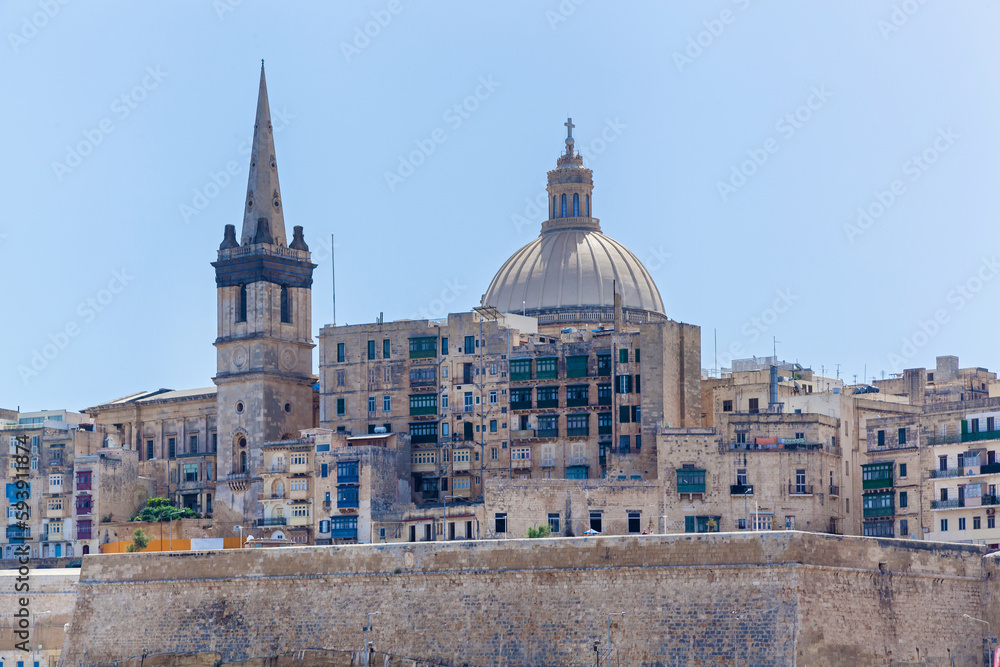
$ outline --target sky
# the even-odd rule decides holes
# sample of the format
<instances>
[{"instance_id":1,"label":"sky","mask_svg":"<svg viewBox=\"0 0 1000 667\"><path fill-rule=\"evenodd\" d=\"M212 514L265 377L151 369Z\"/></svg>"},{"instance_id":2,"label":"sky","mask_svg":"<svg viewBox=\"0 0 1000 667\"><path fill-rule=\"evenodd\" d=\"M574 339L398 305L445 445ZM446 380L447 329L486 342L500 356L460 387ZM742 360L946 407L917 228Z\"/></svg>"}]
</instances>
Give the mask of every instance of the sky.
<instances>
[{"instance_id":1,"label":"sky","mask_svg":"<svg viewBox=\"0 0 1000 667\"><path fill-rule=\"evenodd\" d=\"M330 236L335 234L337 324L444 315L473 308L506 258L538 235L546 177L563 147L566 117L573 117L576 146L595 175L594 212L606 234L629 246L654 277L671 318L701 326L704 368L727 366L731 359L771 354L853 382L935 363L936 355L958 354L962 366L1000 367L995 335L1000 289L999 183L1000 177L999 3L928 0L608 2L568 0L502 2L179 0L161 3L6 0L0 3L4 214L0 220L0 274L8 306L0 337L0 408L80 410L137 391L211 386L215 369L216 293L212 266L226 224L241 225L261 59L265 60L286 226L302 225L317 266L313 291L313 332L334 321Z\"/></svg>"}]
</instances>

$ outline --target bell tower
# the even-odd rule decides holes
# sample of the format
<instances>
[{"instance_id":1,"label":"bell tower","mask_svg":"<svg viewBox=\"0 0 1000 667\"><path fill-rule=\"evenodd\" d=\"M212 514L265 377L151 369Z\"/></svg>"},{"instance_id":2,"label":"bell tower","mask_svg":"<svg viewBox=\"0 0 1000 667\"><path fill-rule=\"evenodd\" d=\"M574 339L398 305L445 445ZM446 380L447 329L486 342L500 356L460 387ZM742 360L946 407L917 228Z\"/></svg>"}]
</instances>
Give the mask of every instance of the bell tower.
<instances>
[{"instance_id":1,"label":"bell tower","mask_svg":"<svg viewBox=\"0 0 1000 667\"><path fill-rule=\"evenodd\" d=\"M215 268L218 300L217 361L217 425L218 431L216 517L239 522L255 518L264 443L298 437L300 430L313 427L313 388L317 380L312 371L311 302L312 273L315 268L300 225L293 228L292 242L287 244L264 70L262 64L242 228L238 238L235 225L226 225Z\"/></svg>"}]
</instances>

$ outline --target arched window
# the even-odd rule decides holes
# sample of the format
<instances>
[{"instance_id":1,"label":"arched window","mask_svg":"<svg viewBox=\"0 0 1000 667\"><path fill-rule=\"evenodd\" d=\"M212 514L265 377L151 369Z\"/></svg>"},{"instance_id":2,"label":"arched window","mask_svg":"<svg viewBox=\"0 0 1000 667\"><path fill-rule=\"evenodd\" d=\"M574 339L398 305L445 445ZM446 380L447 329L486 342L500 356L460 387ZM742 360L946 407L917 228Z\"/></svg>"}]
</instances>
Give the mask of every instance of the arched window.
<instances>
[{"instance_id":1,"label":"arched window","mask_svg":"<svg viewBox=\"0 0 1000 667\"><path fill-rule=\"evenodd\" d=\"M567 217L567 202L566 195L562 193L561 198L561 217Z\"/></svg>"},{"instance_id":2,"label":"arched window","mask_svg":"<svg viewBox=\"0 0 1000 667\"><path fill-rule=\"evenodd\" d=\"M239 473L247 473L247 452L243 451L240 454L240 468Z\"/></svg>"},{"instance_id":3,"label":"arched window","mask_svg":"<svg viewBox=\"0 0 1000 667\"><path fill-rule=\"evenodd\" d=\"M557 200L558 199L554 196L553 195L552 202L552 211L551 216L553 219L558 217Z\"/></svg>"},{"instance_id":4,"label":"arched window","mask_svg":"<svg viewBox=\"0 0 1000 667\"><path fill-rule=\"evenodd\" d=\"M580 217L580 207L579 194L574 192L573 197L573 217Z\"/></svg>"},{"instance_id":5,"label":"arched window","mask_svg":"<svg viewBox=\"0 0 1000 667\"><path fill-rule=\"evenodd\" d=\"M282 323L292 323L291 312L291 305L289 291L286 286L281 286L280 291L280 315Z\"/></svg>"},{"instance_id":6,"label":"arched window","mask_svg":"<svg viewBox=\"0 0 1000 667\"><path fill-rule=\"evenodd\" d=\"M589 217L591 216L590 207L590 196L589 194L585 196L586 198L586 216Z\"/></svg>"},{"instance_id":7,"label":"arched window","mask_svg":"<svg viewBox=\"0 0 1000 667\"><path fill-rule=\"evenodd\" d=\"M236 322L247 322L247 287L245 284L239 286L238 297Z\"/></svg>"}]
</instances>

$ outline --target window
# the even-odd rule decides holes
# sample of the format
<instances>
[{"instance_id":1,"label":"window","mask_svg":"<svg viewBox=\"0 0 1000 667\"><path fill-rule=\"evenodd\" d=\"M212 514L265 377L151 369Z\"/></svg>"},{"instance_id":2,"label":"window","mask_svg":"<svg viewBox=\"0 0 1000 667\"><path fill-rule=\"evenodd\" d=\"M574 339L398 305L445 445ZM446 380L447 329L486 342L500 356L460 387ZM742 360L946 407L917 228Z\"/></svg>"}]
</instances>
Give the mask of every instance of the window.
<instances>
[{"instance_id":1,"label":"window","mask_svg":"<svg viewBox=\"0 0 1000 667\"><path fill-rule=\"evenodd\" d=\"M795 530L795 517L791 515L785 516L785 530Z\"/></svg>"},{"instance_id":2,"label":"window","mask_svg":"<svg viewBox=\"0 0 1000 667\"><path fill-rule=\"evenodd\" d=\"M493 419L494 420L490 420L489 428L491 433L497 433L498 431L498 424L497 420Z\"/></svg>"},{"instance_id":3,"label":"window","mask_svg":"<svg viewBox=\"0 0 1000 667\"><path fill-rule=\"evenodd\" d=\"M625 424L630 423L630 417L631 413L630 406L624 405L626 406L619 406L619 423Z\"/></svg>"},{"instance_id":4,"label":"window","mask_svg":"<svg viewBox=\"0 0 1000 667\"><path fill-rule=\"evenodd\" d=\"M881 447L885 446L885 430L877 430L877 446Z\"/></svg>"},{"instance_id":5,"label":"window","mask_svg":"<svg viewBox=\"0 0 1000 667\"><path fill-rule=\"evenodd\" d=\"M391 344L390 339L383 339L382 354L383 359L389 359L391 355L390 356L391 348Z\"/></svg>"},{"instance_id":6,"label":"window","mask_svg":"<svg viewBox=\"0 0 1000 667\"><path fill-rule=\"evenodd\" d=\"M558 397L559 387L538 387L536 391L537 407L542 408L558 407L559 403Z\"/></svg>"},{"instance_id":7,"label":"window","mask_svg":"<svg viewBox=\"0 0 1000 667\"><path fill-rule=\"evenodd\" d=\"M638 511L630 511L627 513L628 519L628 532L631 534L636 534L641 532L641 513Z\"/></svg>"},{"instance_id":8,"label":"window","mask_svg":"<svg viewBox=\"0 0 1000 667\"><path fill-rule=\"evenodd\" d=\"M755 398L750 398L748 404L749 402L748 408L750 413L755 413L759 412L759 399Z\"/></svg>"},{"instance_id":9,"label":"window","mask_svg":"<svg viewBox=\"0 0 1000 667\"><path fill-rule=\"evenodd\" d=\"M961 516L958 520L958 528L961 532L962 531L966 530L966 518Z\"/></svg>"},{"instance_id":10,"label":"window","mask_svg":"<svg viewBox=\"0 0 1000 667\"><path fill-rule=\"evenodd\" d=\"M438 397L436 393L430 394L417 394L409 396L410 415L432 415L437 413L437 399Z\"/></svg>"},{"instance_id":11,"label":"window","mask_svg":"<svg viewBox=\"0 0 1000 667\"><path fill-rule=\"evenodd\" d=\"M447 393L442 393L440 397L440 405L442 409L447 409L449 406L449 397Z\"/></svg>"},{"instance_id":12,"label":"window","mask_svg":"<svg viewBox=\"0 0 1000 667\"><path fill-rule=\"evenodd\" d=\"M981 517L979 516L974 516L973 519L973 530L979 530L981 527Z\"/></svg>"},{"instance_id":13,"label":"window","mask_svg":"<svg viewBox=\"0 0 1000 667\"><path fill-rule=\"evenodd\" d=\"M560 217L568 217L567 210L567 201L565 193L560 196L561 212Z\"/></svg>"},{"instance_id":14,"label":"window","mask_svg":"<svg viewBox=\"0 0 1000 667\"><path fill-rule=\"evenodd\" d=\"M531 459L531 449L528 447L513 447L511 450L511 461L527 461ZM457 458L458 453L456 453Z\"/></svg>"},{"instance_id":15,"label":"window","mask_svg":"<svg viewBox=\"0 0 1000 667\"><path fill-rule=\"evenodd\" d=\"M443 422L441 425L441 433L443 437L448 437L450 433L450 426L448 422ZM447 398L445 395L443 398ZM445 404L443 407L447 407Z\"/></svg>"},{"instance_id":16,"label":"window","mask_svg":"<svg viewBox=\"0 0 1000 667\"><path fill-rule=\"evenodd\" d=\"M537 437L558 437L558 415L539 415L537 419Z\"/></svg>"},{"instance_id":17,"label":"window","mask_svg":"<svg viewBox=\"0 0 1000 667\"><path fill-rule=\"evenodd\" d=\"M706 471L702 469L697 469L693 467L686 467L676 470L677 480L677 493L704 493L706 486Z\"/></svg>"},{"instance_id":18,"label":"window","mask_svg":"<svg viewBox=\"0 0 1000 667\"><path fill-rule=\"evenodd\" d=\"M415 337L409 339L409 358L430 358L436 356L437 344L437 337Z\"/></svg>"},{"instance_id":19,"label":"window","mask_svg":"<svg viewBox=\"0 0 1000 667\"><path fill-rule=\"evenodd\" d=\"M994 529L996 526L995 520L997 518L993 515L987 517L987 528Z\"/></svg>"},{"instance_id":20,"label":"window","mask_svg":"<svg viewBox=\"0 0 1000 667\"><path fill-rule=\"evenodd\" d=\"M899 494L899 508L906 508L908 505L908 493L902 490Z\"/></svg>"},{"instance_id":21,"label":"window","mask_svg":"<svg viewBox=\"0 0 1000 667\"><path fill-rule=\"evenodd\" d=\"M600 533L603 531L603 511L590 511L590 529Z\"/></svg>"},{"instance_id":22,"label":"window","mask_svg":"<svg viewBox=\"0 0 1000 667\"><path fill-rule=\"evenodd\" d=\"M337 508L354 508L359 506L359 502L358 495L359 487L355 486L339 486L337 489Z\"/></svg>"},{"instance_id":23,"label":"window","mask_svg":"<svg viewBox=\"0 0 1000 667\"><path fill-rule=\"evenodd\" d=\"M940 520L940 528L941 532L947 532L948 530L948 519L944 518Z\"/></svg>"},{"instance_id":24,"label":"window","mask_svg":"<svg viewBox=\"0 0 1000 667\"><path fill-rule=\"evenodd\" d=\"M497 512L495 515L495 533L507 533L507 513Z\"/></svg>"},{"instance_id":25,"label":"window","mask_svg":"<svg viewBox=\"0 0 1000 667\"><path fill-rule=\"evenodd\" d=\"M434 366L417 366L410 369L410 382L411 386L429 386L437 384L437 368Z\"/></svg>"},{"instance_id":26,"label":"window","mask_svg":"<svg viewBox=\"0 0 1000 667\"><path fill-rule=\"evenodd\" d=\"M632 377L629 375L620 375L616 377L616 393L622 394L623 393L631 393L632 389Z\"/></svg>"},{"instance_id":27,"label":"window","mask_svg":"<svg viewBox=\"0 0 1000 667\"><path fill-rule=\"evenodd\" d=\"M416 444L437 442L437 422L422 422L420 423L411 423L409 427L411 438L411 443Z\"/></svg>"},{"instance_id":28,"label":"window","mask_svg":"<svg viewBox=\"0 0 1000 667\"><path fill-rule=\"evenodd\" d=\"M248 298L246 285L240 285L238 289L237 303L236 323L247 322L247 304Z\"/></svg>"},{"instance_id":29,"label":"window","mask_svg":"<svg viewBox=\"0 0 1000 667\"><path fill-rule=\"evenodd\" d=\"M358 472L359 466L358 461L338 461L337 466L338 482L347 483L357 482L359 476Z\"/></svg>"},{"instance_id":30,"label":"window","mask_svg":"<svg viewBox=\"0 0 1000 667\"><path fill-rule=\"evenodd\" d=\"M383 395L382 400L382 408L383 412L391 412L391 395Z\"/></svg>"},{"instance_id":31,"label":"window","mask_svg":"<svg viewBox=\"0 0 1000 667\"><path fill-rule=\"evenodd\" d=\"M907 477L907 464L903 463L899 463L899 477L903 478Z\"/></svg>"},{"instance_id":32,"label":"window","mask_svg":"<svg viewBox=\"0 0 1000 667\"><path fill-rule=\"evenodd\" d=\"M194 482L198 481L198 464L184 464L183 468L184 482Z\"/></svg>"},{"instance_id":33,"label":"window","mask_svg":"<svg viewBox=\"0 0 1000 667\"><path fill-rule=\"evenodd\" d=\"M374 396L370 396L367 401L368 409L368 413L374 413L376 410L376 400Z\"/></svg>"},{"instance_id":34,"label":"window","mask_svg":"<svg viewBox=\"0 0 1000 667\"><path fill-rule=\"evenodd\" d=\"M531 380L531 359L512 359L510 363L510 377L511 381L516 381Z\"/></svg>"},{"instance_id":35,"label":"window","mask_svg":"<svg viewBox=\"0 0 1000 667\"><path fill-rule=\"evenodd\" d=\"M325 463L321 464L321 477L324 478L328 477L329 471L329 465L330 464Z\"/></svg>"},{"instance_id":36,"label":"window","mask_svg":"<svg viewBox=\"0 0 1000 667\"><path fill-rule=\"evenodd\" d=\"M337 343L337 362L345 362L345 343Z\"/></svg>"},{"instance_id":37,"label":"window","mask_svg":"<svg viewBox=\"0 0 1000 667\"><path fill-rule=\"evenodd\" d=\"M723 411L726 412L731 412L733 409L733 401L731 400L724 400L723 403Z\"/></svg>"},{"instance_id":38,"label":"window","mask_svg":"<svg viewBox=\"0 0 1000 667\"><path fill-rule=\"evenodd\" d=\"M441 337L441 355L447 355L449 352L449 341L448 337Z\"/></svg>"},{"instance_id":39,"label":"window","mask_svg":"<svg viewBox=\"0 0 1000 667\"><path fill-rule=\"evenodd\" d=\"M898 445L902 445L906 444L906 428L898 428Z\"/></svg>"},{"instance_id":40,"label":"window","mask_svg":"<svg viewBox=\"0 0 1000 667\"><path fill-rule=\"evenodd\" d=\"M91 490L91 471L81 471L76 473L76 490Z\"/></svg>"},{"instance_id":41,"label":"window","mask_svg":"<svg viewBox=\"0 0 1000 667\"><path fill-rule=\"evenodd\" d=\"M554 379L558 377L558 358L539 358L536 363L536 379Z\"/></svg>"},{"instance_id":42,"label":"window","mask_svg":"<svg viewBox=\"0 0 1000 667\"><path fill-rule=\"evenodd\" d=\"M336 382L337 386L341 387L345 386L345 380L346 376L345 371L339 370L336 373Z\"/></svg>"},{"instance_id":43,"label":"window","mask_svg":"<svg viewBox=\"0 0 1000 667\"><path fill-rule=\"evenodd\" d=\"M489 403L494 406L497 402L497 391L492 389L489 393Z\"/></svg>"},{"instance_id":44,"label":"window","mask_svg":"<svg viewBox=\"0 0 1000 667\"><path fill-rule=\"evenodd\" d=\"M589 435L589 414L576 414L567 416L567 436L574 437L586 436Z\"/></svg>"},{"instance_id":45,"label":"window","mask_svg":"<svg viewBox=\"0 0 1000 667\"><path fill-rule=\"evenodd\" d=\"M560 515L557 511L557 513L548 513L548 523L551 533L556 534L560 532Z\"/></svg>"},{"instance_id":46,"label":"window","mask_svg":"<svg viewBox=\"0 0 1000 667\"><path fill-rule=\"evenodd\" d=\"M610 376L612 368L611 356L610 353L597 355L597 366L598 376Z\"/></svg>"},{"instance_id":47,"label":"window","mask_svg":"<svg viewBox=\"0 0 1000 667\"><path fill-rule=\"evenodd\" d=\"M622 454L627 454L631 452L631 440L629 435L619 435L619 452Z\"/></svg>"},{"instance_id":48,"label":"window","mask_svg":"<svg viewBox=\"0 0 1000 667\"><path fill-rule=\"evenodd\" d=\"M292 323L291 309L292 311L291 301L288 288L285 286L281 286L280 291L280 319L282 323Z\"/></svg>"},{"instance_id":49,"label":"window","mask_svg":"<svg viewBox=\"0 0 1000 667\"><path fill-rule=\"evenodd\" d=\"M586 356L577 355L577 356L566 356L567 372L567 378L575 378L586 377L588 374L588 357Z\"/></svg>"},{"instance_id":50,"label":"window","mask_svg":"<svg viewBox=\"0 0 1000 667\"><path fill-rule=\"evenodd\" d=\"M337 398L336 401L336 415L342 416L346 414L345 398Z\"/></svg>"},{"instance_id":51,"label":"window","mask_svg":"<svg viewBox=\"0 0 1000 667\"><path fill-rule=\"evenodd\" d=\"M748 480L747 471L745 468L737 469L736 480L736 485L745 487L748 486Z\"/></svg>"},{"instance_id":52,"label":"window","mask_svg":"<svg viewBox=\"0 0 1000 667\"><path fill-rule=\"evenodd\" d=\"M176 438L170 437L168 440L168 458L172 459L175 458L176 452Z\"/></svg>"},{"instance_id":53,"label":"window","mask_svg":"<svg viewBox=\"0 0 1000 667\"><path fill-rule=\"evenodd\" d=\"M899 523L899 532L900 536L909 536L908 525L908 520L902 518Z\"/></svg>"}]
</instances>

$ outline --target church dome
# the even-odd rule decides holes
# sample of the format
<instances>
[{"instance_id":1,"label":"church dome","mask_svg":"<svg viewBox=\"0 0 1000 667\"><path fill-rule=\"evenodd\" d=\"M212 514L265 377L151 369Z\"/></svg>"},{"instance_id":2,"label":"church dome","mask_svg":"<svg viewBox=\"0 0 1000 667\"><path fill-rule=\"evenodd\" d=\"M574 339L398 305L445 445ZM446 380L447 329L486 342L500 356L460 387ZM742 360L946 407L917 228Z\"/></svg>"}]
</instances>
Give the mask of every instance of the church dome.
<instances>
[{"instance_id":1,"label":"church dome","mask_svg":"<svg viewBox=\"0 0 1000 667\"><path fill-rule=\"evenodd\" d=\"M614 289L622 294L622 307L665 314L662 300L652 277L636 256L622 244L598 231L578 229L565 229L545 232L513 254L503 265L492 281L483 299L483 303L509 313L541 314L555 310L610 309L614 307Z\"/></svg>"},{"instance_id":2,"label":"church dome","mask_svg":"<svg viewBox=\"0 0 1000 667\"><path fill-rule=\"evenodd\" d=\"M540 236L515 252L504 264L493 279L482 299L482 305L494 307L503 312L539 317L539 324L612 322L614 318L615 290L620 294L625 321L636 322L666 319L663 302L653 279L638 258L625 246L602 233L598 219L591 217L592 171L584 167L581 156L573 150L572 123L570 118L566 153L560 156L556 169L548 172L549 219L543 223Z\"/></svg>"}]
</instances>

